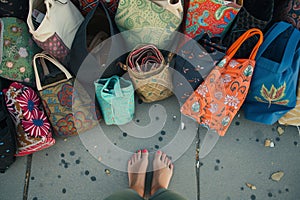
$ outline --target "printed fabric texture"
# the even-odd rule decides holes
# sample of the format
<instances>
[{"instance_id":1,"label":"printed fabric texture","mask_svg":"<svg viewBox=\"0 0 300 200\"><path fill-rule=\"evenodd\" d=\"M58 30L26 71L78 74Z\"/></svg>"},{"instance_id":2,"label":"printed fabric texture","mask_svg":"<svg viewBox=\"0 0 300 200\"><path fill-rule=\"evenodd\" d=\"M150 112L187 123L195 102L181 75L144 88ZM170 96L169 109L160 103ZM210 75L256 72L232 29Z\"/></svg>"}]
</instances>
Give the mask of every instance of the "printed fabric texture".
<instances>
[{"instance_id":1,"label":"printed fabric texture","mask_svg":"<svg viewBox=\"0 0 300 200\"><path fill-rule=\"evenodd\" d=\"M54 145L55 141L52 137L50 122L42 109L40 99L32 88L28 87L16 82L13 82L8 89L3 90L5 95L6 105L11 116L16 126L17 134L17 141L18 151L16 156L24 156Z\"/></svg>"},{"instance_id":2,"label":"printed fabric texture","mask_svg":"<svg viewBox=\"0 0 300 200\"><path fill-rule=\"evenodd\" d=\"M32 67L32 59L35 53L39 52L40 50L35 44L31 38L30 34L29 34L27 25L21 20L16 18L10 17L5 17L0 19L0 76L8 79L16 81L29 83L34 84L34 75Z\"/></svg>"},{"instance_id":3,"label":"printed fabric texture","mask_svg":"<svg viewBox=\"0 0 300 200\"><path fill-rule=\"evenodd\" d=\"M132 49L139 44L145 44L149 43L153 44L159 48L164 48L171 44L173 32L176 31L180 25L182 21L182 14L180 18L178 17L168 10L148 0L120 0L115 18L115 21L117 26L121 32L131 30L130 32L126 32L122 33L124 38L126 41L128 46Z\"/></svg>"}]
</instances>

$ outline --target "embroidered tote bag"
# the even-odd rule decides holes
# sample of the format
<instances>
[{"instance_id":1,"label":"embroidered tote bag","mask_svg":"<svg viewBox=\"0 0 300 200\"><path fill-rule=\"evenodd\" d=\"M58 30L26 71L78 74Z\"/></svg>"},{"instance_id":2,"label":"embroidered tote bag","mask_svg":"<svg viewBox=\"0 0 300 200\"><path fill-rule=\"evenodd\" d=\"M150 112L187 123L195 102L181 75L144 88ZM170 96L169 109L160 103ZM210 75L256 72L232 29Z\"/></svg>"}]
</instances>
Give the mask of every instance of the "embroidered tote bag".
<instances>
[{"instance_id":1,"label":"embroidered tote bag","mask_svg":"<svg viewBox=\"0 0 300 200\"><path fill-rule=\"evenodd\" d=\"M258 29L250 29L239 38L228 50L225 57L219 62L202 83L183 105L181 108L181 112L197 121L200 124L208 128L216 131L220 136L224 136L234 117L242 105L246 97L252 76L255 64L255 57L259 47L263 40L263 33ZM233 59L234 55L242 44L249 38L255 35L259 35L259 40L252 52L250 58L240 59Z\"/></svg>"},{"instance_id":2,"label":"embroidered tote bag","mask_svg":"<svg viewBox=\"0 0 300 200\"><path fill-rule=\"evenodd\" d=\"M135 89L140 99L148 103L157 101L165 99L173 95L172 90L172 75L169 69L169 64L166 63L162 54L156 46L151 44L147 45L140 45L135 48L128 56L126 61L126 65L121 64L121 67L125 70L127 70L132 81Z\"/></svg>"},{"instance_id":3,"label":"embroidered tote bag","mask_svg":"<svg viewBox=\"0 0 300 200\"><path fill-rule=\"evenodd\" d=\"M240 6L234 3L226 4L224 0L190 0L188 7L187 16L186 22L184 28L184 34L188 35L189 37L194 38L198 35L205 32L209 34L210 37L215 36L222 36L223 33L233 20L239 11Z\"/></svg>"},{"instance_id":4,"label":"embroidered tote bag","mask_svg":"<svg viewBox=\"0 0 300 200\"><path fill-rule=\"evenodd\" d=\"M103 79L99 79L95 81L95 86L96 96L101 108L104 119L107 125L113 125L111 124L121 125L125 124L129 122L133 119L134 113L134 89L131 81L122 78L117 76L112 76L111 78Z\"/></svg>"},{"instance_id":5,"label":"embroidered tote bag","mask_svg":"<svg viewBox=\"0 0 300 200\"><path fill-rule=\"evenodd\" d=\"M253 75L253 80L244 106L245 116L247 119L266 124L272 124L279 120L283 115L296 106L296 99L297 85L300 67L300 31L292 26L291 24L284 22L279 22L270 29L265 36L265 40L258 52L256 59L256 68Z\"/></svg>"},{"instance_id":6,"label":"embroidered tote bag","mask_svg":"<svg viewBox=\"0 0 300 200\"><path fill-rule=\"evenodd\" d=\"M36 93L32 88L28 87L16 82L13 82L8 89L4 89L3 92L5 96L6 105L9 112L14 121L17 133L16 137L17 139L17 151L16 156L24 156L49 147L55 144L55 140L52 136L52 131L50 123L41 105L41 101Z\"/></svg>"},{"instance_id":7,"label":"embroidered tote bag","mask_svg":"<svg viewBox=\"0 0 300 200\"><path fill-rule=\"evenodd\" d=\"M98 120L96 111L94 106L90 103L88 101L89 96L77 82L76 91L74 86L74 80L71 74L65 69L63 65L53 58L45 54L41 53L35 55L33 64L36 78L36 85L42 100L42 102L48 115L54 130L55 134L62 137L74 135L84 132L91 129L98 124L97 120ZM58 69L62 71L66 78L46 85L42 85L40 76L38 72L37 60L39 59L42 62L48 61L55 65Z\"/></svg>"},{"instance_id":8,"label":"embroidered tote bag","mask_svg":"<svg viewBox=\"0 0 300 200\"><path fill-rule=\"evenodd\" d=\"M76 33L79 27L84 19L80 12L70 0L47 0L43 1L37 0L29 0L29 11L27 19L27 22L30 32L33 36L34 41L45 51L56 58L63 62L68 54L70 50ZM34 18L32 17L37 16Z\"/></svg>"},{"instance_id":9,"label":"embroidered tote bag","mask_svg":"<svg viewBox=\"0 0 300 200\"><path fill-rule=\"evenodd\" d=\"M13 122L6 108L4 97L2 91L0 90L0 173L4 173L8 168L15 160L16 146L16 133ZM1 79L0 81L0 87L1 89Z\"/></svg>"},{"instance_id":10,"label":"embroidered tote bag","mask_svg":"<svg viewBox=\"0 0 300 200\"><path fill-rule=\"evenodd\" d=\"M128 45L131 49L140 44L153 44L161 49L166 48L171 42L173 33L177 30L180 25L182 21L182 13L176 15L172 12L151 1L147 0L142 0L138 1L134 0L120 0L115 18L117 26L121 32L131 30L131 31L122 33L122 34Z\"/></svg>"},{"instance_id":11,"label":"embroidered tote bag","mask_svg":"<svg viewBox=\"0 0 300 200\"><path fill-rule=\"evenodd\" d=\"M0 19L0 76L14 81L25 82L30 84L34 84L34 74L32 68L32 59L35 53L41 51L31 39L26 23L19 19L12 17L5 17Z\"/></svg>"}]
</instances>

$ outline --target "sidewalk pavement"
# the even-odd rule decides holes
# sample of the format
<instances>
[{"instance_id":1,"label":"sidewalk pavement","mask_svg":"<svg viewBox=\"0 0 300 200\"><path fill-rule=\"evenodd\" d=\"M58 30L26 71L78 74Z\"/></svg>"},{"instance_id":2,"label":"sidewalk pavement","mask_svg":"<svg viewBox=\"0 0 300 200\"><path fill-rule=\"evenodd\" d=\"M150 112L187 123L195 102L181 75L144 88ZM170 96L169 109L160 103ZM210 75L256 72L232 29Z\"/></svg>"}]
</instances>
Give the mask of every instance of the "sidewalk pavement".
<instances>
[{"instance_id":1,"label":"sidewalk pavement","mask_svg":"<svg viewBox=\"0 0 300 200\"><path fill-rule=\"evenodd\" d=\"M200 200L262 200L266 199L293 200L300 199L300 188L299 184L300 176L300 151L299 147L300 137L296 127L275 125L270 126L252 122L244 119L242 111L235 118L225 136L220 138L213 150L204 158L200 160L198 176L196 170L196 152L197 148L196 125L193 121L185 124L185 130L193 130L185 135L176 143L177 138L181 129L181 118L177 101L175 97L156 103L161 105L145 104L137 101L136 115L134 121L136 125L145 126L154 122L161 123L162 127L159 131L154 132L152 137L143 138L128 132L124 132L117 126L107 126L101 123L101 127L104 131L106 138L115 146L129 153L139 149L147 148L152 154L158 149L165 149L167 154L174 155L174 174L169 188L179 193L189 200L196 200L199 194ZM109 151L102 155L105 158L115 160L119 165L105 163L91 151L92 147L82 143L82 137L57 138L56 143L53 147L36 153L30 156L17 158L16 162L9 168L5 174L0 174L0 200L69 200L73 199L84 200L101 200L113 193L127 187L128 183L126 169L126 162L129 157L120 157ZM279 182L270 179L271 173L282 171L284 175ZM265 139L271 139L275 144L274 148L264 146ZM149 191L151 176L151 172L147 172L147 191ZM202 142L206 132L206 128L200 128L200 138ZM280 137L277 131L278 126L284 128L284 132ZM98 149L106 145L95 139L99 144ZM163 112L167 113L166 121L162 118ZM246 186L252 183L252 189ZM197 185L197 177L199 177L199 181ZM161 104L166 110L162 109Z\"/></svg>"}]
</instances>

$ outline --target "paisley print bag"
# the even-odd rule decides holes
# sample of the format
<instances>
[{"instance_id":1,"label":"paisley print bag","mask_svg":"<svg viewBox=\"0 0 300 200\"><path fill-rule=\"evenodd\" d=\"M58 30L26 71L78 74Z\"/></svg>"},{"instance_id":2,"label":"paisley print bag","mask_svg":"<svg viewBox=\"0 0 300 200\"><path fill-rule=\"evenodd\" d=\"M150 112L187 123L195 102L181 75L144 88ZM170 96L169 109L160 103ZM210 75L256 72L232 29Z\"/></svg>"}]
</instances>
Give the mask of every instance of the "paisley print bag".
<instances>
[{"instance_id":1,"label":"paisley print bag","mask_svg":"<svg viewBox=\"0 0 300 200\"><path fill-rule=\"evenodd\" d=\"M263 40L263 33L258 29L250 29L239 38L228 50L225 57L223 58L209 74L204 81L181 107L181 112L197 121L200 124L208 128L216 131L220 136L224 136L231 122L245 100L249 87L255 64L255 56ZM255 35L259 35L259 40L248 59L233 59L235 54L243 43L249 38L253 37Z\"/></svg>"},{"instance_id":2,"label":"paisley print bag","mask_svg":"<svg viewBox=\"0 0 300 200\"><path fill-rule=\"evenodd\" d=\"M147 0L120 0L115 18L116 25L122 33L124 38L131 49L132 49L139 44L153 44L160 49L166 48L171 42L173 33L177 30L180 25L182 21L182 12L177 15L167 9L162 7L154 2ZM129 33L125 31L130 30Z\"/></svg>"},{"instance_id":3,"label":"paisley print bag","mask_svg":"<svg viewBox=\"0 0 300 200\"><path fill-rule=\"evenodd\" d=\"M244 106L245 116L247 119L266 124L272 124L279 120L283 115L296 106L297 85L300 68L300 31L292 26L291 24L284 22L279 22L272 27L265 35L265 40L258 52L256 59L256 68L253 75L253 80Z\"/></svg>"},{"instance_id":4,"label":"paisley print bag","mask_svg":"<svg viewBox=\"0 0 300 200\"><path fill-rule=\"evenodd\" d=\"M71 74L58 61L51 57L43 53L39 53L34 56L34 62L33 62L36 79L36 84L42 100L44 106L47 114L48 115L56 135L65 137L78 134L89 130L98 124L97 119L97 114L94 106L87 100L89 97L79 84L74 87L74 80ZM65 79L52 83L48 83L47 85L42 85L40 76L38 72L38 68L37 64L38 58L43 64L46 61L48 61L55 65L58 69L62 71L65 76ZM44 65L43 68L48 67Z\"/></svg>"},{"instance_id":5,"label":"paisley print bag","mask_svg":"<svg viewBox=\"0 0 300 200\"><path fill-rule=\"evenodd\" d=\"M208 33L210 37L214 36L218 36L218 37L222 36L237 14L239 12L240 6L234 3L226 4L224 0L190 0L188 7L187 13L187 17L186 22L184 28L184 33L190 37L193 38L202 33Z\"/></svg>"},{"instance_id":6,"label":"paisley print bag","mask_svg":"<svg viewBox=\"0 0 300 200\"><path fill-rule=\"evenodd\" d=\"M7 108L15 124L17 133L16 137L17 139L17 151L16 156L24 156L49 147L55 144L55 140L52 136L52 132L51 128L50 123L41 105L40 99L33 89L16 82L13 82L8 89L4 89L3 92L5 95L5 99Z\"/></svg>"}]
</instances>

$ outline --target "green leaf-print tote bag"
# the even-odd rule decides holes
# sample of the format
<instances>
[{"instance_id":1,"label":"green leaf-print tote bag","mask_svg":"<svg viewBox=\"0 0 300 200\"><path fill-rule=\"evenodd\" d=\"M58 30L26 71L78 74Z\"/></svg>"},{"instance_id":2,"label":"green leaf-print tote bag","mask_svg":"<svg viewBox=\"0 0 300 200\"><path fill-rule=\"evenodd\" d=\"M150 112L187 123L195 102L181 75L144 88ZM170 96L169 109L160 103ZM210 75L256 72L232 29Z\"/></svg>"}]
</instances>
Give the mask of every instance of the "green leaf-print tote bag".
<instances>
[{"instance_id":1,"label":"green leaf-print tote bag","mask_svg":"<svg viewBox=\"0 0 300 200\"><path fill-rule=\"evenodd\" d=\"M121 31L123 36L127 43L128 47L132 49L139 44L153 44L160 49L166 48L167 46L172 44L172 37L174 33L178 28L182 22L182 18L183 12L175 14L169 10L151 1L147 0L120 0L115 18L115 21L118 28Z\"/></svg>"}]
</instances>

